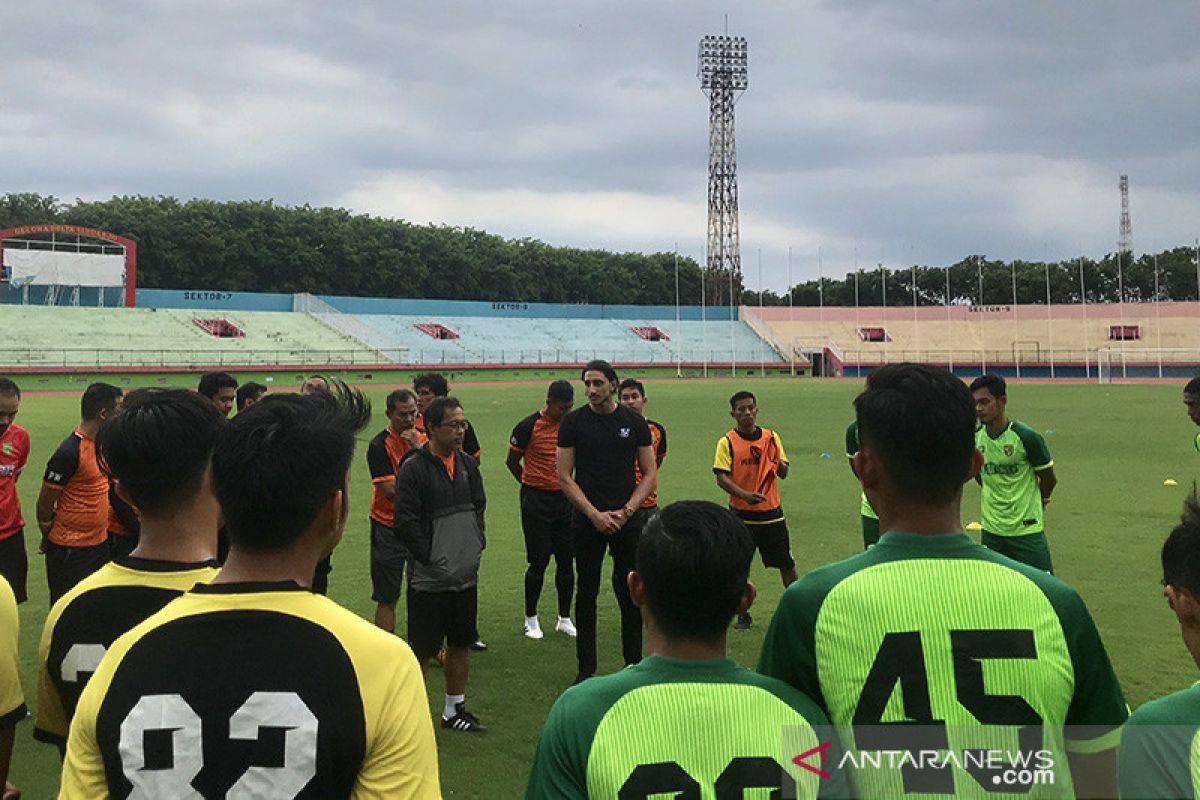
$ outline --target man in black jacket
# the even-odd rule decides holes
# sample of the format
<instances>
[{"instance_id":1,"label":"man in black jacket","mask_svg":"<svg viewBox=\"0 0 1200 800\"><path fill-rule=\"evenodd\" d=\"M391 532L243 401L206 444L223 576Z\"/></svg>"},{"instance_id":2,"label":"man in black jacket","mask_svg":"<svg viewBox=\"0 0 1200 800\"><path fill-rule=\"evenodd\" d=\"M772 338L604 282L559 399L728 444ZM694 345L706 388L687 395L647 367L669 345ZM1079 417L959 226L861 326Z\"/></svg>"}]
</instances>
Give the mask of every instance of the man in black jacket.
<instances>
[{"instance_id":1,"label":"man in black jacket","mask_svg":"<svg viewBox=\"0 0 1200 800\"><path fill-rule=\"evenodd\" d=\"M465 708L465 692L469 671L469 647L474 640L477 614L477 586L481 552L485 546L484 527L485 494L477 461L461 449L468 424L459 401L451 396L433 399L423 412L429 442L409 452L401 463L396 482L394 523L397 536L411 556L407 601L409 642L423 667L445 641L445 701L442 728L482 733L487 727Z\"/></svg>"}]
</instances>

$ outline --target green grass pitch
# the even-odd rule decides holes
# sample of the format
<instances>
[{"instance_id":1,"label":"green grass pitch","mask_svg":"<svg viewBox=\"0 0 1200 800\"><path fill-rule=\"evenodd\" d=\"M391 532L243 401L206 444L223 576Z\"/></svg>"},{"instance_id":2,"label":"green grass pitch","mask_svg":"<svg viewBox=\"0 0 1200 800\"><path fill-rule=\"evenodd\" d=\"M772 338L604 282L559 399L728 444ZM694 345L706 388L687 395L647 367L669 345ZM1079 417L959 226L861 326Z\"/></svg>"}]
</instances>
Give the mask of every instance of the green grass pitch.
<instances>
[{"instance_id":1,"label":"green grass pitch","mask_svg":"<svg viewBox=\"0 0 1200 800\"><path fill-rule=\"evenodd\" d=\"M1198 677L1159 588L1158 548L1179 514L1182 498L1200 471L1200 457L1191 446L1194 429L1185 416L1178 386L1011 385L1011 415L1046 433L1060 481L1047 515L1048 534L1058 575L1081 591L1098 624L1131 706L1189 685ZM483 736L437 731L444 794L455 797L516 797L522 793L540 726L551 704L575 675L573 641L550 631L553 609L552 569L548 573L540 611L547 638L538 643L522 637L523 544L518 519L516 483L502 465L508 434L517 420L539 407L545 385L482 386L462 383L456 391L482 440L489 544L484 556L480 589L480 630L491 651L473 656L468 704L492 729ZM781 490L800 571L850 555L861 549L857 488L845 461L843 436L859 381L656 380L649 384L649 415L667 426L670 449L660 480L660 501L697 498L724 501L709 470L715 441L729 427L727 396L747 386L759 395L760 423L780 431L793 467ZM75 396L26 396L18 421L31 431L33 451L20 487L31 557L30 600L21 607L21 658L28 705L35 707L37 642L46 612L47 592L32 514L44 463L78 416ZM383 400L388 387L369 386L376 421L361 439L352 474L351 512L344 539L334 556L330 596L366 618L371 618L367 512L371 488L365 462L365 441L384 426ZM60 760L55 749L33 741L31 721L18 727L11 779L32 799L54 795ZM729 634L729 654L743 665L755 665L766 625L781 593L778 576L756 562L751 577L760 590L753 629ZM600 600L600 672L620 668L616 605L605 581ZM963 522L978 519L978 492L973 482L965 490ZM430 709L441 709L442 676L433 668L429 683ZM1179 487L1164 487L1165 478L1177 479Z\"/></svg>"}]
</instances>

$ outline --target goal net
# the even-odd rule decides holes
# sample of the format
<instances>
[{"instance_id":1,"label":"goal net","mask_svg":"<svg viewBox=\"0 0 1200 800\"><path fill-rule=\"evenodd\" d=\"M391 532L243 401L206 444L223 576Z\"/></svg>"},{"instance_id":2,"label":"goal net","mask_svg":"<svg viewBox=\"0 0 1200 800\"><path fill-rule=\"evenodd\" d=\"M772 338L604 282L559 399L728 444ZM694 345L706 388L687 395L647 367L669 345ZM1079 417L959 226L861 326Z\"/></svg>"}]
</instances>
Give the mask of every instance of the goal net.
<instances>
[{"instance_id":1,"label":"goal net","mask_svg":"<svg viewBox=\"0 0 1200 800\"><path fill-rule=\"evenodd\" d=\"M1156 378L1161 379L1187 379L1200 374L1200 348L1105 348L1097 352L1097 378L1100 383L1110 383L1115 380Z\"/></svg>"}]
</instances>

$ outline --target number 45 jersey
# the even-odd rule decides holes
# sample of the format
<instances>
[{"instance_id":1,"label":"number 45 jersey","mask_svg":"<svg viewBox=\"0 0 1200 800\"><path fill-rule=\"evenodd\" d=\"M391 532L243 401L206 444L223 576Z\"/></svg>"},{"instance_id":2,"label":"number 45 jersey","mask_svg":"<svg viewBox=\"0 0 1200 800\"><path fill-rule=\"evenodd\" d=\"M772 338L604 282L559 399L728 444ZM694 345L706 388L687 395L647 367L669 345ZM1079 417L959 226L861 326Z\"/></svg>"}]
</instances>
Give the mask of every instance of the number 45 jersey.
<instances>
[{"instance_id":1,"label":"number 45 jersey","mask_svg":"<svg viewBox=\"0 0 1200 800\"><path fill-rule=\"evenodd\" d=\"M82 693L70 731L60 798L281 798L431 798L440 796L432 721L418 663L406 643L293 582L200 585L187 592L115 642Z\"/></svg>"},{"instance_id":2,"label":"number 45 jersey","mask_svg":"<svg viewBox=\"0 0 1200 800\"><path fill-rule=\"evenodd\" d=\"M819 703L842 734L845 763L863 796L1066 797L1074 796L1065 752L1096 753L1116 747L1128 709L1096 627L1077 592L1052 576L981 547L964 534L924 535L890 532L867 552L810 572L785 592L765 640L759 671L791 684Z\"/></svg>"}]
</instances>

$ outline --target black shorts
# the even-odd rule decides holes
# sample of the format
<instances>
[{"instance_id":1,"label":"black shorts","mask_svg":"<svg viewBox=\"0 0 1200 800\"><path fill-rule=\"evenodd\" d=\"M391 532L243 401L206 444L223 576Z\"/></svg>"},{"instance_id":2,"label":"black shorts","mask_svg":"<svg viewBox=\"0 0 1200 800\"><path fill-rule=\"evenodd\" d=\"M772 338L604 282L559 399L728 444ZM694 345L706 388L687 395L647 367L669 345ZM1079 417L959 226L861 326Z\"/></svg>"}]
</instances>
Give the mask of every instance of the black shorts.
<instances>
[{"instance_id":1,"label":"black shorts","mask_svg":"<svg viewBox=\"0 0 1200 800\"><path fill-rule=\"evenodd\" d=\"M45 547L46 572L51 605L83 579L89 576L111 560L111 552L109 544L106 540L97 545L78 547L66 546L47 541Z\"/></svg>"},{"instance_id":2,"label":"black shorts","mask_svg":"<svg viewBox=\"0 0 1200 800\"><path fill-rule=\"evenodd\" d=\"M572 519L572 507L562 492L542 490L522 485L520 495L521 520L525 543L527 563L533 564L546 563L552 554L573 552Z\"/></svg>"},{"instance_id":3,"label":"black shorts","mask_svg":"<svg viewBox=\"0 0 1200 800\"><path fill-rule=\"evenodd\" d=\"M18 530L13 534L0 540L0 573L9 583L13 591L17 604L26 602L27 595L28 558L25 543L23 528Z\"/></svg>"},{"instance_id":4,"label":"black shorts","mask_svg":"<svg viewBox=\"0 0 1200 800\"><path fill-rule=\"evenodd\" d=\"M745 512L735 511L745 524L752 537L761 557L763 565L768 568L788 569L796 566L790 550L789 533L786 522L781 516L775 521L761 522L754 518L757 514L760 518L764 512Z\"/></svg>"},{"instance_id":5,"label":"black shorts","mask_svg":"<svg viewBox=\"0 0 1200 800\"><path fill-rule=\"evenodd\" d=\"M394 605L400 597L408 556L406 549L401 545L393 529L372 519L370 523L370 570L372 585L372 601L387 605Z\"/></svg>"},{"instance_id":6,"label":"black shorts","mask_svg":"<svg viewBox=\"0 0 1200 800\"><path fill-rule=\"evenodd\" d=\"M468 647L476 640L477 604L477 585L460 591L429 592L414 591L410 588L407 594L407 606L408 616L407 627L409 643L421 664L436 655L443 642L449 647Z\"/></svg>"}]
</instances>

